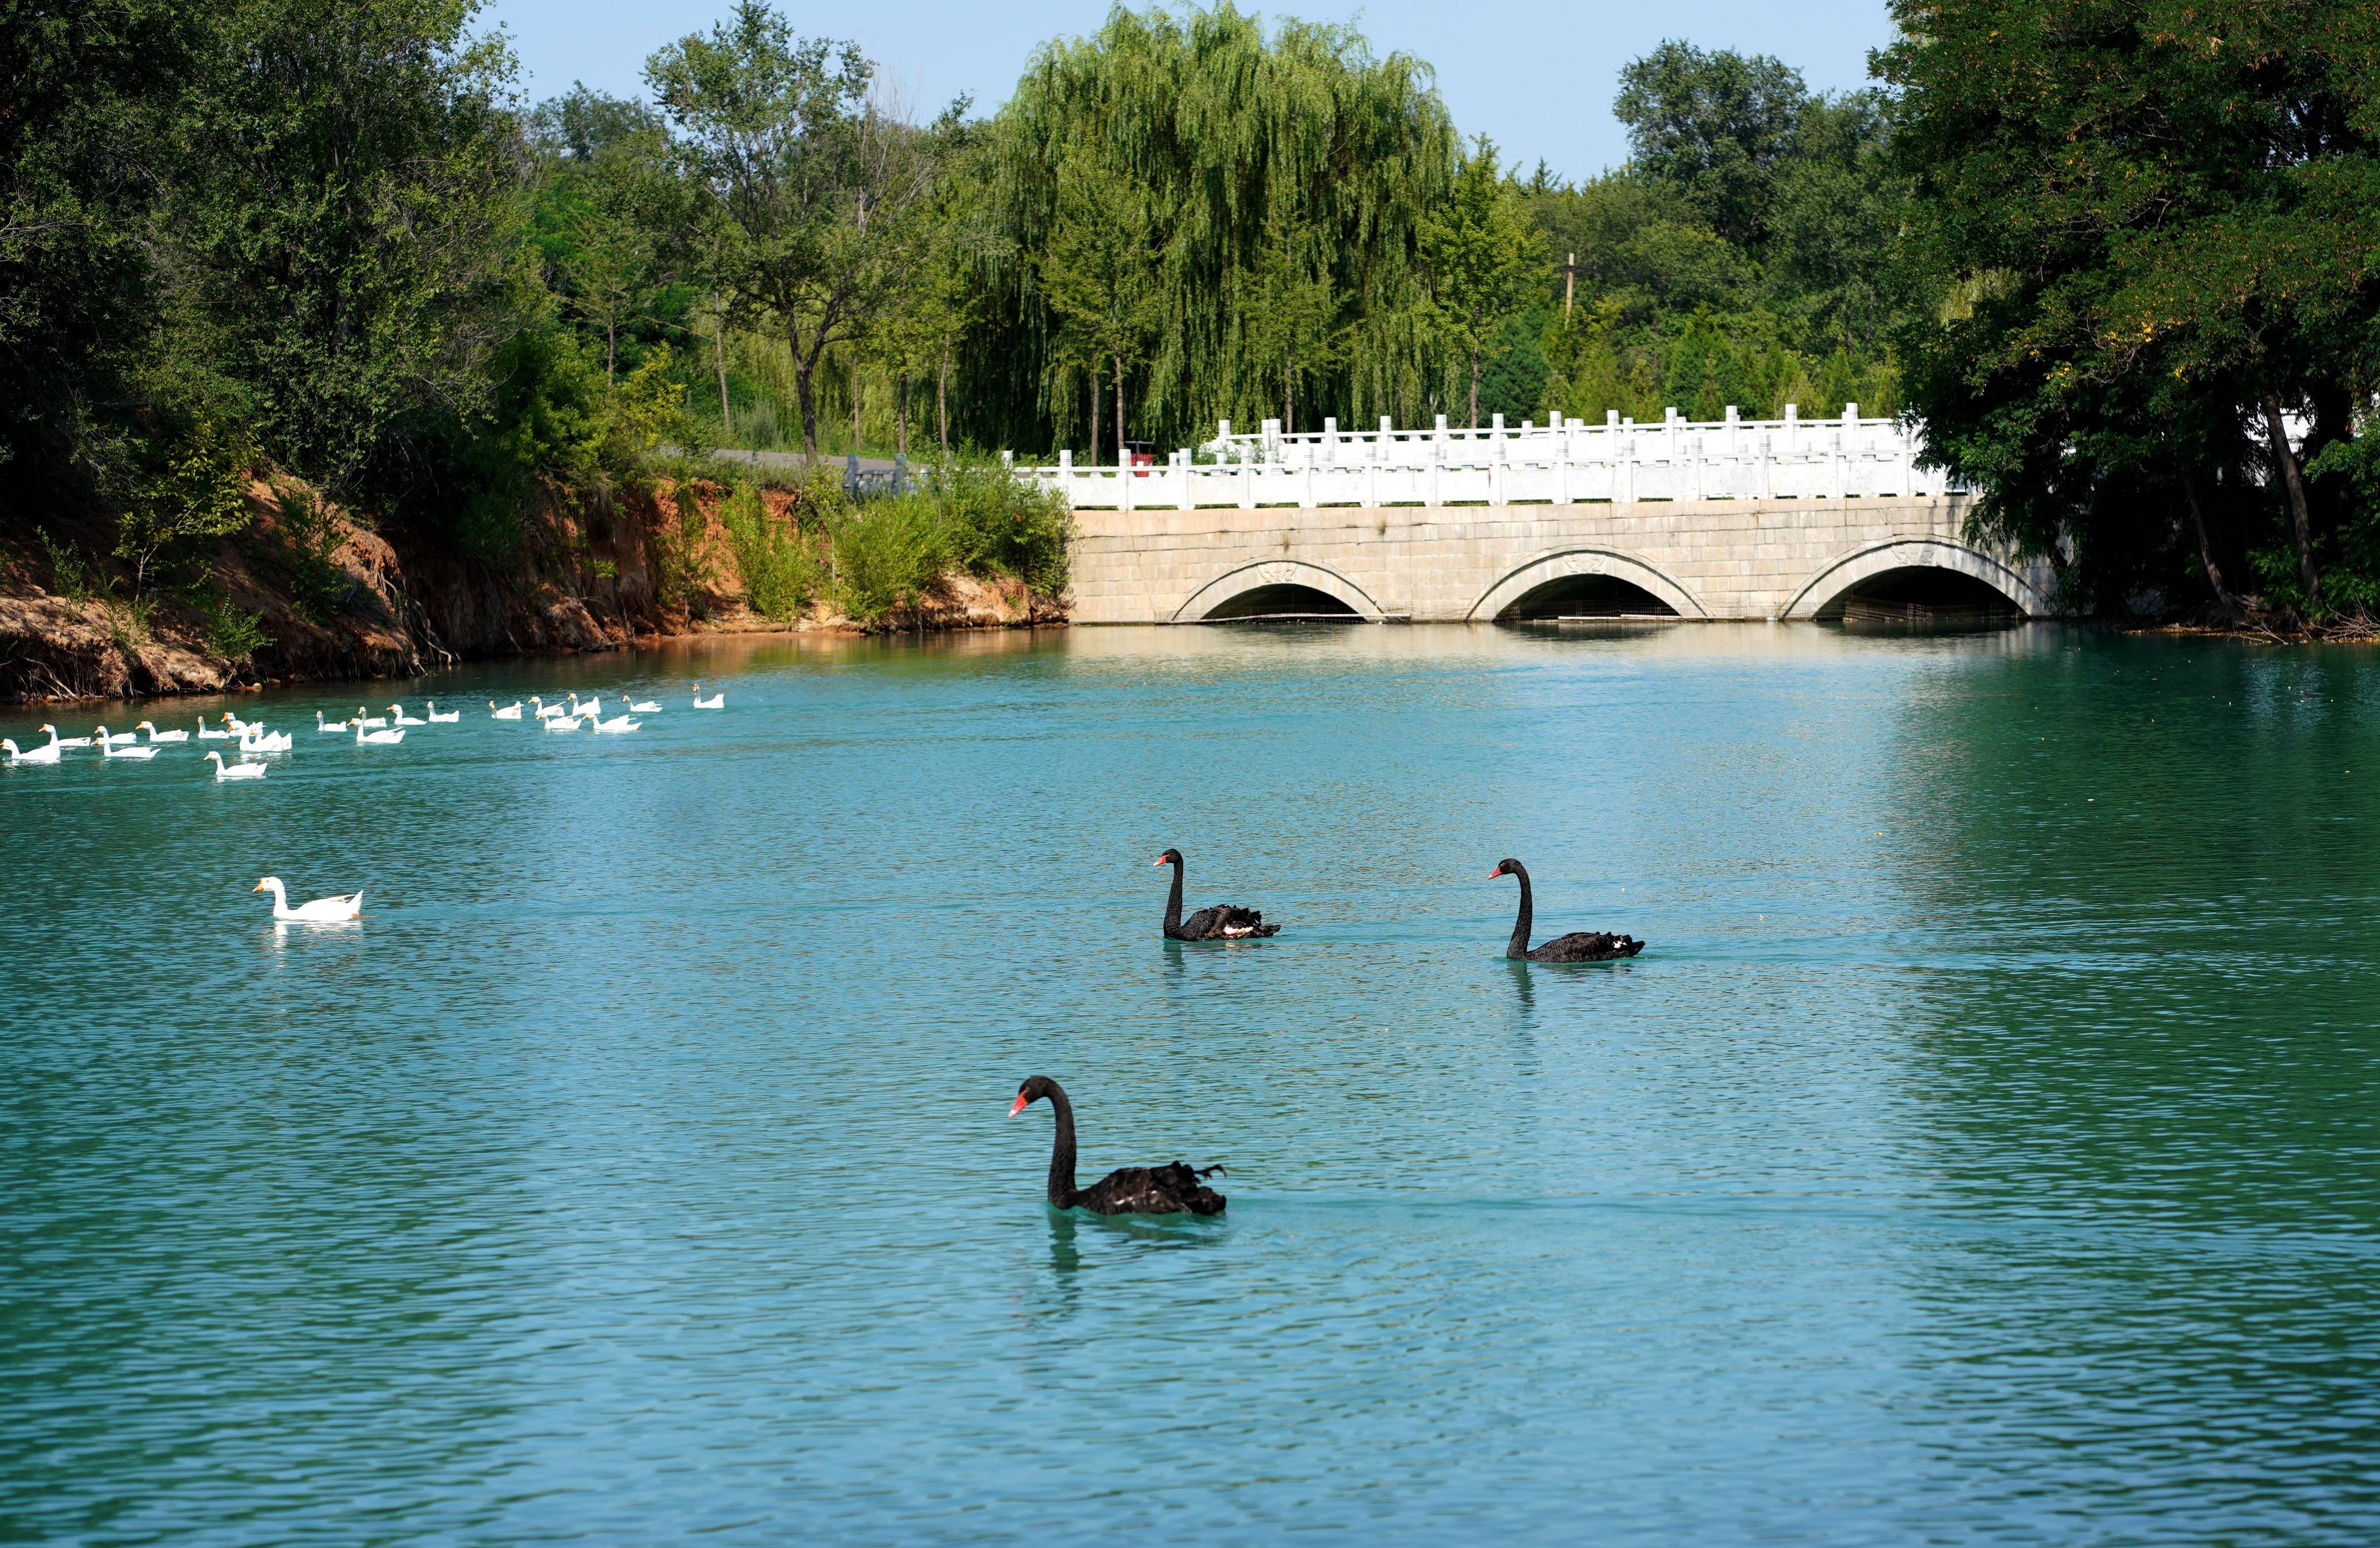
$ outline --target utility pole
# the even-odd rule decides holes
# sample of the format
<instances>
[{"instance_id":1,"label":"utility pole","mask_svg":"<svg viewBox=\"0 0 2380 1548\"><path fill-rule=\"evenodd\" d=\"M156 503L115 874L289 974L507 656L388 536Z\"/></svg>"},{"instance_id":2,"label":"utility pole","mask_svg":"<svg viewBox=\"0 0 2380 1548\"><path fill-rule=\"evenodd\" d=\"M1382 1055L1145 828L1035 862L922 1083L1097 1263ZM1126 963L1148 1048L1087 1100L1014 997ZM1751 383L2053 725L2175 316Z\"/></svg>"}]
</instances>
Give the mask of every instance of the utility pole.
<instances>
[{"instance_id":1,"label":"utility pole","mask_svg":"<svg viewBox=\"0 0 2380 1548\"><path fill-rule=\"evenodd\" d=\"M1574 284L1577 267L1575 252L1572 251L1567 254L1567 261L1560 267L1565 274L1565 326L1570 322L1574 296Z\"/></svg>"}]
</instances>

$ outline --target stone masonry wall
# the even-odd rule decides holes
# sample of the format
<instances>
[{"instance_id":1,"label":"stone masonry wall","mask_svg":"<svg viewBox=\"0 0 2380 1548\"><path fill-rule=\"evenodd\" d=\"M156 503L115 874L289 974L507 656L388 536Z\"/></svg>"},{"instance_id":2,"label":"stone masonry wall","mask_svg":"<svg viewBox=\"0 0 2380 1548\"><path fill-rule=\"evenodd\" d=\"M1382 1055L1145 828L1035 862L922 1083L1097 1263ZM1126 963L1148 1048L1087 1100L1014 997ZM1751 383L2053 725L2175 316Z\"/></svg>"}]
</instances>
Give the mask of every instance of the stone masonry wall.
<instances>
[{"instance_id":1,"label":"stone masonry wall","mask_svg":"<svg viewBox=\"0 0 2380 1548\"><path fill-rule=\"evenodd\" d=\"M1425 622L1487 621L1533 587L1569 574L1608 574L1645 587L1685 616L1746 620L1808 616L1859 579L1912 563L1952 569L1996 586L2031 614L2048 611L2047 570L1973 549L1961 538L1969 496L1949 496L1513 505L1078 510L1073 554L1073 620L1078 623L1191 622L1256 585L1298 583L1332 594L1364 615Z\"/></svg>"}]
</instances>

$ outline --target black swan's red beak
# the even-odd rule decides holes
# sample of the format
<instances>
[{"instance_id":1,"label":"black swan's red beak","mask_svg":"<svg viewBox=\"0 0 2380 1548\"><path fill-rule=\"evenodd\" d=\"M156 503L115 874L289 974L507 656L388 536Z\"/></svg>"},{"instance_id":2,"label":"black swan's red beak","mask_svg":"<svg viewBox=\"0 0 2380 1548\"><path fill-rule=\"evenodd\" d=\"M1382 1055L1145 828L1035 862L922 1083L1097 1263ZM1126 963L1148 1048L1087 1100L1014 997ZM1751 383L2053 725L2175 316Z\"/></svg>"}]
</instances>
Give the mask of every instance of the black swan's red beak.
<instances>
[{"instance_id":1,"label":"black swan's red beak","mask_svg":"<svg viewBox=\"0 0 2380 1548\"><path fill-rule=\"evenodd\" d=\"M1160 856L1152 862L1152 865L1162 865L1168 863L1164 856Z\"/></svg>"},{"instance_id":2,"label":"black swan's red beak","mask_svg":"<svg viewBox=\"0 0 2380 1548\"><path fill-rule=\"evenodd\" d=\"M1013 1118L1022 1112L1028 1104L1029 1098L1022 1094L1018 1094L1007 1116Z\"/></svg>"},{"instance_id":3,"label":"black swan's red beak","mask_svg":"<svg viewBox=\"0 0 2380 1548\"><path fill-rule=\"evenodd\" d=\"M1499 867L1488 874L1487 879L1495 879L1504 874L1501 866Z\"/></svg>"}]
</instances>

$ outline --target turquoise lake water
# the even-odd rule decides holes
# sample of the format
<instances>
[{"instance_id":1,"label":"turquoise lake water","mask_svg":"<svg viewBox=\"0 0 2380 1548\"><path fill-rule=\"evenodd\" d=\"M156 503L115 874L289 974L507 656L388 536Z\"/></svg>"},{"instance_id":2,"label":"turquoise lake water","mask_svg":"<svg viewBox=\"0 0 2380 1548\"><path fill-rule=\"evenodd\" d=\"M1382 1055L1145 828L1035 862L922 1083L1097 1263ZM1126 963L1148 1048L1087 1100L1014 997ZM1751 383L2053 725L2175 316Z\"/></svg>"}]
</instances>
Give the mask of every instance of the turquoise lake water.
<instances>
[{"instance_id":1,"label":"turquoise lake water","mask_svg":"<svg viewBox=\"0 0 2380 1548\"><path fill-rule=\"evenodd\" d=\"M1093 630L928 642L747 642L105 711L110 723L235 709L298 732L261 784L213 785L193 742L152 762L1 769L0 1539L87 1543L1282 1542L1330 1528L1359 1542L2369 1543L2380 1524L2380 654L2023 630L1907 640L1809 626L1694 625L1606 636L1487 629ZM1220 1220L1068 1217L1042 1203L1050 1109L1004 1115L1026 1074L1062 1080L1081 1117L1084 1181L1129 1163L1227 1164ZM1508 854L1535 873L1538 933L1625 928L1651 943L1641 959L1596 968L1508 964L1513 884L1485 877ZM487 719L486 698L627 687L668 705L633 736L555 735ZM1286 926L1272 941L1181 947L1159 939L1166 845L1187 853L1190 904L1244 902ZM374 749L315 735L311 713L432 695L468 715ZM271 872L298 898L365 888L358 925L277 930L251 885ZM91 730L90 707L0 714L0 733Z\"/></svg>"}]
</instances>

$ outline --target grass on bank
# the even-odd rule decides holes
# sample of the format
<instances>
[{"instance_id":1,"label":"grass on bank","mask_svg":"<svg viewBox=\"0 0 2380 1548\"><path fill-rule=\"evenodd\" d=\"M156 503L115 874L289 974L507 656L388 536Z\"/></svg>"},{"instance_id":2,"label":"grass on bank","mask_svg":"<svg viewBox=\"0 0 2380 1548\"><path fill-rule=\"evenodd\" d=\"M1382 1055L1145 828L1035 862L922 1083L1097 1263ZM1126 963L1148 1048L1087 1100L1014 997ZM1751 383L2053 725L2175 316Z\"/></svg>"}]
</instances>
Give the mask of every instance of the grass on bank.
<instances>
[{"instance_id":1,"label":"grass on bank","mask_svg":"<svg viewBox=\"0 0 2380 1548\"><path fill-rule=\"evenodd\" d=\"M824 599L855 622L875 624L929 596L947 574L963 574L985 580L1010 578L1042 595L1055 595L1066 586L1069 513L1062 496L1025 482L1002 464L954 458L922 468L916 487L903 494L856 498L844 491L839 471L823 467L756 479L747 466L718 461L685 466L678 475L677 519L662 533L663 590L682 592L692 578L700 527L695 480L726 490L716 511L754 611L778 622L796 618L811 601ZM763 490L792 495L787 514L773 513Z\"/></svg>"}]
</instances>

